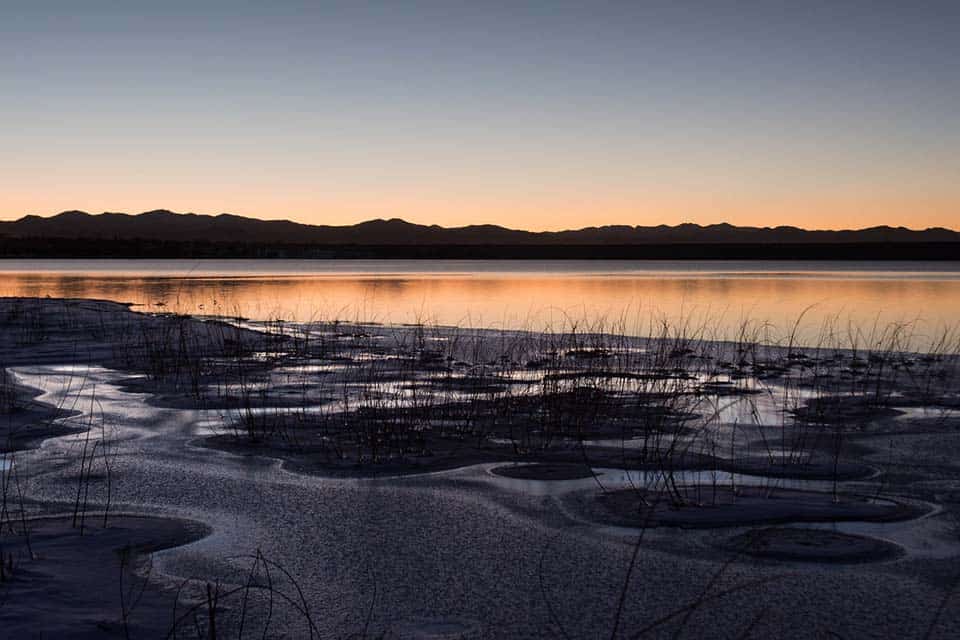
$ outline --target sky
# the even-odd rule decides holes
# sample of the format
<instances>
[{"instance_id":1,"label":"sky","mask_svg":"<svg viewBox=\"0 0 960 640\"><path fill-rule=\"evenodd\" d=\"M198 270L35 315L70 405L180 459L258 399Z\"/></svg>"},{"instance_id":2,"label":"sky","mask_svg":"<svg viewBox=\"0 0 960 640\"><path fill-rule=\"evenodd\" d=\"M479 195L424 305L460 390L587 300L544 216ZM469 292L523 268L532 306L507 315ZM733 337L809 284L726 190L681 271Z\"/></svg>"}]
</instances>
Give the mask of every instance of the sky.
<instances>
[{"instance_id":1,"label":"sky","mask_svg":"<svg viewBox=\"0 0 960 640\"><path fill-rule=\"evenodd\" d=\"M863 1L751 2L591 2L275 1L0 0L0 220L69 210L137 212L160 208L337 225L390 217L446 226L487 223L538 230L613 224L650 225L686 222L817 228L856 228L881 224L960 228L960 3Z\"/></svg>"}]
</instances>

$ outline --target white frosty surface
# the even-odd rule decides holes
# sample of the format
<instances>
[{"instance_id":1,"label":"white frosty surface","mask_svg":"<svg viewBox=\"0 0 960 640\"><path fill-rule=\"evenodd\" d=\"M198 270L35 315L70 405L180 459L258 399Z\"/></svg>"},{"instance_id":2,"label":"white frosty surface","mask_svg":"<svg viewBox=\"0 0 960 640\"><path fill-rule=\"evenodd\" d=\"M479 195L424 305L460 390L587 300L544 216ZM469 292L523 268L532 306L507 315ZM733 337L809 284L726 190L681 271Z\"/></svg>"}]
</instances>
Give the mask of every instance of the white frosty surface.
<instances>
[{"instance_id":1,"label":"white frosty surface","mask_svg":"<svg viewBox=\"0 0 960 640\"><path fill-rule=\"evenodd\" d=\"M568 520L552 497L522 491L522 481L506 483L480 467L422 477L371 480L329 480L290 474L274 464L189 446L198 412L156 409L110 384L118 376L105 369L89 369L85 389L75 394L75 406L87 406L95 391L99 411L118 448L114 462L114 508L195 519L213 527L213 535L191 545L158 554L158 568L176 576L231 576L236 568L226 557L259 550L294 573L318 612L320 628L338 637L362 628L373 597L372 629L409 628L408 620L479 620L486 637L553 637L538 574L542 559L545 590L571 634L586 638L609 623L630 552L623 533ZM789 572L782 580L724 598L691 618L690 629L730 638L745 625L745 616L773 603L784 603L785 610L759 627L786 637L811 637L815 628L829 628L846 636L882 635L892 622L904 630L921 628L943 592L923 559L909 558L894 563L851 567L739 564L728 570L730 581ZM649 619L652 611L669 612L680 603L694 600L725 555L693 559L683 554L684 531L651 534L651 547L642 553L625 618L627 630ZM31 496L70 502L75 485L63 479L78 472L74 463L45 472L42 460L74 458L81 435L47 442L43 449L20 459L25 471L37 470L29 483ZM66 392L68 378L63 367L22 367L15 370L24 382L48 390L47 402ZM955 556L940 560L939 573L947 566L960 570ZM946 615L950 626L959 623L955 607ZM926 533L928 544L935 546L940 530ZM786 618L794 622L786 628L778 627Z\"/></svg>"}]
</instances>

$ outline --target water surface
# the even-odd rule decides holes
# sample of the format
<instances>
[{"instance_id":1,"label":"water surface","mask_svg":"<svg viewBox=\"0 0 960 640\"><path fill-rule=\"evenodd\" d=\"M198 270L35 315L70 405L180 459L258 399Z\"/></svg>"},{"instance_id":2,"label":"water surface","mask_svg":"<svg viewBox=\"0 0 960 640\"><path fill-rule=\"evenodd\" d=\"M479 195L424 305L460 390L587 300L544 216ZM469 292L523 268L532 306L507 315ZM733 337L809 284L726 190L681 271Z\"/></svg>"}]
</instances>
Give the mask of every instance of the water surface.
<instances>
[{"instance_id":1,"label":"water surface","mask_svg":"<svg viewBox=\"0 0 960 640\"><path fill-rule=\"evenodd\" d=\"M280 317L291 320L335 319L395 323L423 322L476 327L534 329L603 326L641 335L662 320L696 331L704 329L714 337L735 337L745 319L756 329L763 327L764 340L781 340L799 317L803 340L816 341L827 324L836 335L860 332L863 341L890 323L909 323L914 334L925 339L960 319L960 262L855 262L687 261L309 260L0 260L0 295L100 298L133 303L148 309L190 313L241 315L258 320Z\"/></svg>"}]
</instances>

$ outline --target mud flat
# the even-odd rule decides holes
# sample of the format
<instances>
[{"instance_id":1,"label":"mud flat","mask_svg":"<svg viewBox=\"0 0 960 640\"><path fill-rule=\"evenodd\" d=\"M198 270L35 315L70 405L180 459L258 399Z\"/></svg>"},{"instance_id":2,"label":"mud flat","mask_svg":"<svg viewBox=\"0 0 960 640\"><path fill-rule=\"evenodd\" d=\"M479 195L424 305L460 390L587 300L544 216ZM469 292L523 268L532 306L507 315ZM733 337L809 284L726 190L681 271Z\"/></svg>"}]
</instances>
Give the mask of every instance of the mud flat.
<instances>
[{"instance_id":1,"label":"mud flat","mask_svg":"<svg viewBox=\"0 0 960 640\"><path fill-rule=\"evenodd\" d=\"M744 532L730 538L720 547L726 550L763 559L807 562L848 563L875 562L896 559L905 553L901 547L886 540L821 529L782 527L772 527Z\"/></svg>"},{"instance_id":2,"label":"mud flat","mask_svg":"<svg viewBox=\"0 0 960 640\"><path fill-rule=\"evenodd\" d=\"M15 406L4 411L0 411L0 454L4 454L36 448L49 438L81 432L84 428L64 424L60 419L77 413L65 407L54 407L34 400L38 392L15 384L14 390L17 400Z\"/></svg>"},{"instance_id":3,"label":"mud flat","mask_svg":"<svg viewBox=\"0 0 960 640\"><path fill-rule=\"evenodd\" d=\"M24 536L22 527L4 535L4 552L8 565L0 589L4 601L0 609L0 625L6 638L54 637L59 638L129 637L134 638L163 637L170 631L177 596L173 582L151 571L150 554L196 541L208 534L209 529L202 524L176 519L141 516L110 516L106 525L94 514L89 514L83 527L76 526L71 516L31 519L24 522L30 534Z\"/></svg>"},{"instance_id":4,"label":"mud flat","mask_svg":"<svg viewBox=\"0 0 960 640\"><path fill-rule=\"evenodd\" d=\"M523 464L503 465L491 469L491 473L509 478L529 480L573 480L593 477L595 473L589 466L584 464L544 463L540 464Z\"/></svg>"},{"instance_id":5,"label":"mud flat","mask_svg":"<svg viewBox=\"0 0 960 640\"><path fill-rule=\"evenodd\" d=\"M704 486L695 488L678 487L674 493L624 489L605 493L597 497L586 494L574 497L572 501L592 516L605 523L623 526L648 527L710 528L794 522L889 522L915 519L930 512L928 507L887 498L881 499L853 495L794 489L771 489L752 485L738 488Z\"/></svg>"},{"instance_id":6,"label":"mud flat","mask_svg":"<svg viewBox=\"0 0 960 640\"><path fill-rule=\"evenodd\" d=\"M326 478L352 478L356 479L428 474L491 462L513 460L514 456L508 447L479 447L456 440L430 438L430 444L424 448L379 460L365 459L361 456L340 456L333 453L326 447L284 440L254 441L228 433L207 436L195 442L201 446L212 449L249 457L264 456L281 460L285 469L295 472Z\"/></svg>"}]
</instances>

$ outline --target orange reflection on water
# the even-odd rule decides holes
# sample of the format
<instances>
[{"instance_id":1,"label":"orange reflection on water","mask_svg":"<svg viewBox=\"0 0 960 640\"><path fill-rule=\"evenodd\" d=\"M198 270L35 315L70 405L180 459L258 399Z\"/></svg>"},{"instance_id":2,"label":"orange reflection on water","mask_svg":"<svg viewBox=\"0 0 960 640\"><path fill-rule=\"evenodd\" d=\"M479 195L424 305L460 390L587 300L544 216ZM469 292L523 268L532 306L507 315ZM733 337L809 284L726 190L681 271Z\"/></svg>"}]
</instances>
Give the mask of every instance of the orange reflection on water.
<instances>
[{"instance_id":1,"label":"orange reflection on water","mask_svg":"<svg viewBox=\"0 0 960 640\"><path fill-rule=\"evenodd\" d=\"M779 339L801 314L804 341L815 341L824 323L838 318L843 327L854 326L867 333L877 324L913 322L917 333L930 335L960 319L960 271L823 271L785 272L781 269L752 268L748 271L684 270L650 268L598 271L479 270L450 272L442 270L369 269L363 272L288 270L278 273L275 265L257 272L256 262L248 269L205 270L202 274L166 271L154 265L140 270L89 269L27 269L33 265L8 265L0 273L0 295L101 298L143 305L147 309L188 313L240 315L255 319L282 318L301 321L334 319L396 323L420 322L475 327L533 329L564 329L573 321L586 328L602 324L637 334L648 334L651 323L664 318L675 325L685 321L692 327L706 326L713 338L734 337L744 319L773 325L767 339Z\"/></svg>"}]
</instances>

